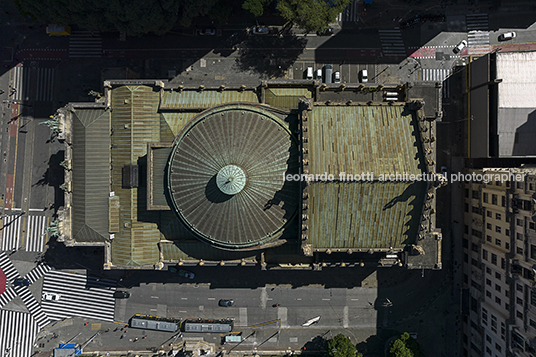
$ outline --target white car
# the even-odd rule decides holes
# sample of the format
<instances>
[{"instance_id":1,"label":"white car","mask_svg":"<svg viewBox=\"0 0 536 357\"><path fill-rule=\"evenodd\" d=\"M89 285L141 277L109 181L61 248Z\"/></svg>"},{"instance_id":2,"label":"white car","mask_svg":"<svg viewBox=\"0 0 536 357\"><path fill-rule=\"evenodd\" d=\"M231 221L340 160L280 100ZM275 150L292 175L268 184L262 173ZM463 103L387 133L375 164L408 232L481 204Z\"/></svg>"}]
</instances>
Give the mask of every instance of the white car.
<instances>
[{"instance_id":1,"label":"white car","mask_svg":"<svg viewBox=\"0 0 536 357\"><path fill-rule=\"evenodd\" d=\"M453 50L454 53L457 54L463 50L467 45L467 41L463 40L457 45L456 45L454 49Z\"/></svg>"},{"instance_id":2,"label":"white car","mask_svg":"<svg viewBox=\"0 0 536 357\"><path fill-rule=\"evenodd\" d=\"M363 83L367 83L368 81L368 71L365 69L364 69L360 71L360 73L359 77L361 82Z\"/></svg>"},{"instance_id":3,"label":"white car","mask_svg":"<svg viewBox=\"0 0 536 357\"><path fill-rule=\"evenodd\" d=\"M516 37L516 32L506 32L508 33L501 34L499 37L499 39L500 41L504 41L512 39Z\"/></svg>"},{"instance_id":4,"label":"white car","mask_svg":"<svg viewBox=\"0 0 536 357\"><path fill-rule=\"evenodd\" d=\"M42 298L45 301L59 301L61 296L59 294L53 293L43 293Z\"/></svg>"},{"instance_id":5,"label":"white car","mask_svg":"<svg viewBox=\"0 0 536 357\"><path fill-rule=\"evenodd\" d=\"M334 83L340 83L341 81L340 76L340 72L336 71L334 74Z\"/></svg>"}]
</instances>

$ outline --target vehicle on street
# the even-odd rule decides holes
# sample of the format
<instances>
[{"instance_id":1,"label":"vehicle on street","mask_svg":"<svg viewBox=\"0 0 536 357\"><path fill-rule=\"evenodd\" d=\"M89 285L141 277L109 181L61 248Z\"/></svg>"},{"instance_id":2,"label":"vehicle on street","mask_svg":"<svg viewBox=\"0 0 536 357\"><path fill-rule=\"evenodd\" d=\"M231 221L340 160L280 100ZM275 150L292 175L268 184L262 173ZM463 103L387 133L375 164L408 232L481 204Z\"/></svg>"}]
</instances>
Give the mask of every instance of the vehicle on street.
<instances>
[{"instance_id":1,"label":"vehicle on street","mask_svg":"<svg viewBox=\"0 0 536 357\"><path fill-rule=\"evenodd\" d=\"M498 39L500 40L498 41L506 41L512 39L516 37L516 32L508 32L500 35Z\"/></svg>"},{"instance_id":2,"label":"vehicle on street","mask_svg":"<svg viewBox=\"0 0 536 357\"><path fill-rule=\"evenodd\" d=\"M324 79L325 77L325 83L332 83L332 78L333 68L332 64L326 64L324 68L325 68L325 74Z\"/></svg>"},{"instance_id":3,"label":"vehicle on street","mask_svg":"<svg viewBox=\"0 0 536 357\"><path fill-rule=\"evenodd\" d=\"M306 79L313 79L313 69L312 67L308 67L306 73Z\"/></svg>"},{"instance_id":4,"label":"vehicle on street","mask_svg":"<svg viewBox=\"0 0 536 357\"><path fill-rule=\"evenodd\" d=\"M317 69L316 76L318 80L322 80L322 69Z\"/></svg>"},{"instance_id":5,"label":"vehicle on street","mask_svg":"<svg viewBox=\"0 0 536 357\"><path fill-rule=\"evenodd\" d=\"M315 323L319 323L317 322L319 321L321 317L319 316L316 317L311 319L307 321L303 324L302 323L302 327L308 327Z\"/></svg>"},{"instance_id":6,"label":"vehicle on street","mask_svg":"<svg viewBox=\"0 0 536 357\"><path fill-rule=\"evenodd\" d=\"M180 270L179 271L179 276L190 279L194 279L195 275L193 272L190 272L182 269Z\"/></svg>"},{"instance_id":7,"label":"vehicle on street","mask_svg":"<svg viewBox=\"0 0 536 357\"><path fill-rule=\"evenodd\" d=\"M260 35L269 34L269 30L268 27L262 26L257 26L252 29L252 33L258 35Z\"/></svg>"},{"instance_id":8,"label":"vehicle on street","mask_svg":"<svg viewBox=\"0 0 536 357\"><path fill-rule=\"evenodd\" d=\"M340 83L341 81L340 76L340 72L336 71L334 74L334 83Z\"/></svg>"},{"instance_id":9,"label":"vehicle on street","mask_svg":"<svg viewBox=\"0 0 536 357\"><path fill-rule=\"evenodd\" d=\"M319 36L332 36L334 33L334 29L332 28L327 28L321 31L318 31L317 34Z\"/></svg>"},{"instance_id":10,"label":"vehicle on street","mask_svg":"<svg viewBox=\"0 0 536 357\"><path fill-rule=\"evenodd\" d=\"M148 329L169 332L177 332L180 328L180 320L156 316L137 314L131 318L129 322L129 326L133 328Z\"/></svg>"},{"instance_id":11,"label":"vehicle on street","mask_svg":"<svg viewBox=\"0 0 536 357\"><path fill-rule=\"evenodd\" d=\"M368 71L365 69L364 69L360 71L359 75L359 79L361 83L367 83L368 81Z\"/></svg>"},{"instance_id":12,"label":"vehicle on street","mask_svg":"<svg viewBox=\"0 0 536 357\"><path fill-rule=\"evenodd\" d=\"M416 340L418 337L418 333L416 332L410 332L408 333L410 337Z\"/></svg>"},{"instance_id":13,"label":"vehicle on street","mask_svg":"<svg viewBox=\"0 0 536 357\"><path fill-rule=\"evenodd\" d=\"M454 47L453 52L453 53L457 54L461 52L467 45L467 41L463 40L459 43L459 44Z\"/></svg>"},{"instance_id":14,"label":"vehicle on street","mask_svg":"<svg viewBox=\"0 0 536 357\"><path fill-rule=\"evenodd\" d=\"M224 307L229 307L234 306L234 300L232 299L220 299L218 305Z\"/></svg>"},{"instance_id":15,"label":"vehicle on street","mask_svg":"<svg viewBox=\"0 0 536 357\"><path fill-rule=\"evenodd\" d=\"M18 286L28 286L30 285L30 281L28 279L22 278L18 278L13 281L13 285Z\"/></svg>"},{"instance_id":16,"label":"vehicle on street","mask_svg":"<svg viewBox=\"0 0 536 357\"><path fill-rule=\"evenodd\" d=\"M59 301L61 296L59 294L53 293L43 293L42 298L42 300L47 301Z\"/></svg>"},{"instance_id":17,"label":"vehicle on street","mask_svg":"<svg viewBox=\"0 0 536 357\"><path fill-rule=\"evenodd\" d=\"M128 298L132 295L128 292L124 291L115 291L113 297L116 298Z\"/></svg>"},{"instance_id":18,"label":"vehicle on street","mask_svg":"<svg viewBox=\"0 0 536 357\"><path fill-rule=\"evenodd\" d=\"M185 319L182 324L182 330L185 332L199 332L220 333L224 333L231 332L234 326L234 322L229 319L220 319L222 320L214 319Z\"/></svg>"},{"instance_id":19,"label":"vehicle on street","mask_svg":"<svg viewBox=\"0 0 536 357\"><path fill-rule=\"evenodd\" d=\"M206 35L211 36L216 34L216 30L212 28L207 28L199 30L199 34L203 36L204 35Z\"/></svg>"}]
</instances>

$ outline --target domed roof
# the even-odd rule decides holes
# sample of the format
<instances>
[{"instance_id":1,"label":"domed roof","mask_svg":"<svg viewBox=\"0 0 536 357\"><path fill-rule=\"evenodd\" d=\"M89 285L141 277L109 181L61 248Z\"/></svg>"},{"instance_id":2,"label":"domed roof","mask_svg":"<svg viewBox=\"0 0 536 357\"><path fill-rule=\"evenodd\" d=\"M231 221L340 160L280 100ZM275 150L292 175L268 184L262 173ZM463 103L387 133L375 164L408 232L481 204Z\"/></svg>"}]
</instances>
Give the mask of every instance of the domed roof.
<instances>
[{"instance_id":1,"label":"domed roof","mask_svg":"<svg viewBox=\"0 0 536 357\"><path fill-rule=\"evenodd\" d=\"M298 173L298 149L297 142L285 123L274 114L258 105L231 104L213 108L201 114L188 123L176 137L168 166L168 192L172 206L181 221L185 224L200 238L222 249L234 250L259 248L280 236L285 225L296 213L300 196L298 182L284 180L285 175Z\"/></svg>"}]
</instances>

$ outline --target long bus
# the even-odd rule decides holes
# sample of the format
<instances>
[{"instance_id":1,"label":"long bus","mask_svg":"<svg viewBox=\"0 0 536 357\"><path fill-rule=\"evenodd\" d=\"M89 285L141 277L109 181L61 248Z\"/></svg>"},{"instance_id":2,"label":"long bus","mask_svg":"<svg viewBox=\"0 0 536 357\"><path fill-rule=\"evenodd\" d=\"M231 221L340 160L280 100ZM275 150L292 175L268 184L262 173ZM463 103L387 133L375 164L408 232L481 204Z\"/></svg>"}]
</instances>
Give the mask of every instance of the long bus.
<instances>
[{"instance_id":1,"label":"long bus","mask_svg":"<svg viewBox=\"0 0 536 357\"><path fill-rule=\"evenodd\" d=\"M128 325L132 328L147 329L153 330L171 332L177 332L180 328L180 320L155 316L139 314L135 314L130 320Z\"/></svg>"},{"instance_id":2,"label":"long bus","mask_svg":"<svg viewBox=\"0 0 536 357\"><path fill-rule=\"evenodd\" d=\"M182 324L182 330L185 332L195 332L224 333L231 332L234 326L234 321L226 319L221 320L211 319L185 319Z\"/></svg>"}]
</instances>

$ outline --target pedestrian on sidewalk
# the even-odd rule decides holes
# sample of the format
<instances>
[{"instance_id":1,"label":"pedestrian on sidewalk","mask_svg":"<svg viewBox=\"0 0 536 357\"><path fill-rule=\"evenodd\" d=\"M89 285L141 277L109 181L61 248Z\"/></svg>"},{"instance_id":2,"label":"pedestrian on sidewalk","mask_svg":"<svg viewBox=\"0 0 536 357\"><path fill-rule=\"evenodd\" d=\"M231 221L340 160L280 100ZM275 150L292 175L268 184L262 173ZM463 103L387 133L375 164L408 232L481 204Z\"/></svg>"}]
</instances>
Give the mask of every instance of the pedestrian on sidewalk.
<instances>
[{"instance_id":1,"label":"pedestrian on sidewalk","mask_svg":"<svg viewBox=\"0 0 536 357\"><path fill-rule=\"evenodd\" d=\"M138 341L139 339L137 336L134 340L134 342Z\"/></svg>"},{"instance_id":2,"label":"pedestrian on sidewalk","mask_svg":"<svg viewBox=\"0 0 536 357\"><path fill-rule=\"evenodd\" d=\"M146 335L142 337L142 339L146 339L148 337Z\"/></svg>"},{"instance_id":3,"label":"pedestrian on sidewalk","mask_svg":"<svg viewBox=\"0 0 536 357\"><path fill-rule=\"evenodd\" d=\"M122 334L124 335L121 335L120 339L124 339L122 338L126 337L126 334Z\"/></svg>"}]
</instances>

